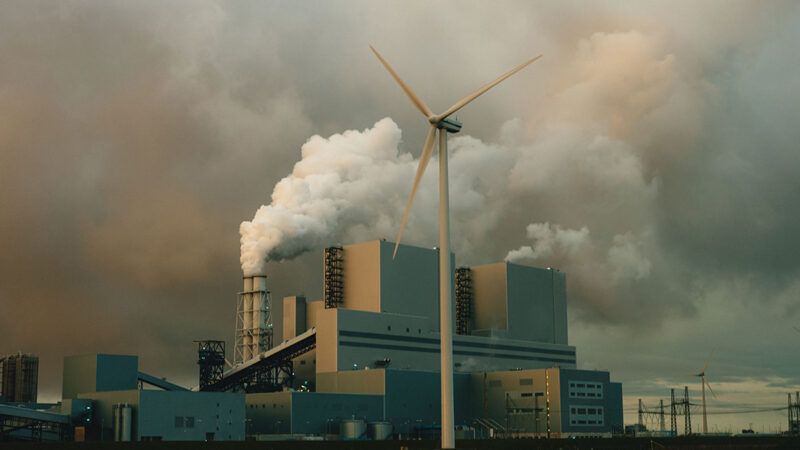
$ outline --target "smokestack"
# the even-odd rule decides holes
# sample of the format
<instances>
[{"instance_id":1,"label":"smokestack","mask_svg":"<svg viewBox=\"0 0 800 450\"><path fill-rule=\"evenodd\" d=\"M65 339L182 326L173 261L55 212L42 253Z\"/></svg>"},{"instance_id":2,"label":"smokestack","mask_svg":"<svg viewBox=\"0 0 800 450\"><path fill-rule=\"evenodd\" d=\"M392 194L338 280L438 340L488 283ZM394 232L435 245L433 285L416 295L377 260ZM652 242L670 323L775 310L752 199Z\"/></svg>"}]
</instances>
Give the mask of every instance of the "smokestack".
<instances>
[{"instance_id":1,"label":"smokestack","mask_svg":"<svg viewBox=\"0 0 800 450\"><path fill-rule=\"evenodd\" d=\"M252 304L253 278L245 276L243 279L243 289L239 314L241 317L241 354L242 362L247 361L252 358Z\"/></svg>"},{"instance_id":2,"label":"smokestack","mask_svg":"<svg viewBox=\"0 0 800 450\"><path fill-rule=\"evenodd\" d=\"M272 327L270 315L270 298L266 283L266 275L256 275L252 277L252 314L251 318L252 334L252 346L251 355L254 357L261 353L270 349L272 345Z\"/></svg>"},{"instance_id":3,"label":"smokestack","mask_svg":"<svg viewBox=\"0 0 800 450\"><path fill-rule=\"evenodd\" d=\"M236 327L236 352L234 358L236 363L245 362L272 348L272 321L270 313L271 307L270 295L266 285L266 275L243 276L243 289L239 296Z\"/></svg>"}]
</instances>

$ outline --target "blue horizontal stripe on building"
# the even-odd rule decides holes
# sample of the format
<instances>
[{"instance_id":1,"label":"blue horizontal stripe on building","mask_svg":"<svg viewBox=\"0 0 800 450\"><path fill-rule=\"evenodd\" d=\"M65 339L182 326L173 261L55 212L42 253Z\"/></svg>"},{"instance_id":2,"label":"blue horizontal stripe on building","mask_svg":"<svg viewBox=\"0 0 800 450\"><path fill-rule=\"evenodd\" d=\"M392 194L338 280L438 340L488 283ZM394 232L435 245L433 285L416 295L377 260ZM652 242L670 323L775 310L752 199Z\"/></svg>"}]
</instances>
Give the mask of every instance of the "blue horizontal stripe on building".
<instances>
[{"instance_id":1,"label":"blue horizontal stripe on building","mask_svg":"<svg viewBox=\"0 0 800 450\"><path fill-rule=\"evenodd\" d=\"M574 350L562 350L546 349L531 347L525 347L497 344L487 344L476 342L460 341L454 338L454 347L471 347L492 350L506 350L518 352L560 355L575 357L576 354ZM411 336L395 335L383 333L361 332L342 330L338 334L343 337L354 337L374 339L381 339L395 341L403 341L436 345L438 346L440 342L438 339Z\"/></svg>"},{"instance_id":2,"label":"blue horizontal stripe on building","mask_svg":"<svg viewBox=\"0 0 800 450\"><path fill-rule=\"evenodd\" d=\"M518 355L495 353L489 353L470 351L458 350L454 350L453 355L489 357L510 359L536 361L574 364L576 359L562 359L541 357ZM439 353L439 348L415 347L386 344L349 341L340 341L340 345L344 346L381 349L386 350L396 350L413 352L432 353Z\"/></svg>"}]
</instances>

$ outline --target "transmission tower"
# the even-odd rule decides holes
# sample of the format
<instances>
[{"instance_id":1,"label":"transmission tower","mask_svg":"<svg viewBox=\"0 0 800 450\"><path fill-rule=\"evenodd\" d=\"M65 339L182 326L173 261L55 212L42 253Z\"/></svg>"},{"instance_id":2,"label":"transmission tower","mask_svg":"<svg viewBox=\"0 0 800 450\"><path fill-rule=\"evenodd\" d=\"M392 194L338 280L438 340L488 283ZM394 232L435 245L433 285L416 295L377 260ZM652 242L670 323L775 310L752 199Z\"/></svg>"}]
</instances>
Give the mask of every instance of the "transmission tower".
<instances>
[{"instance_id":1,"label":"transmission tower","mask_svg":"<svg viewBox=\"0 0 800 450\"><path fill-rule=\"evenodd\" d=\"M691 413L689 395L688 386L685 386L684 391L684 398L683 402L684 410L684 429L685 435L692 435L691 420Z\"/></svg>"},{"instance_id":2,"label":"transmission tower","mask_svg":"<svg viewBox=\"0 0 800 450\"><path fill-rule=\"evenodd\" d=\"M670 416L671 422L671 428L670 430L673 437L677 435L677 406L675 394L675 390L673 387L671 390Z\"/></svg>"}]
</instances>

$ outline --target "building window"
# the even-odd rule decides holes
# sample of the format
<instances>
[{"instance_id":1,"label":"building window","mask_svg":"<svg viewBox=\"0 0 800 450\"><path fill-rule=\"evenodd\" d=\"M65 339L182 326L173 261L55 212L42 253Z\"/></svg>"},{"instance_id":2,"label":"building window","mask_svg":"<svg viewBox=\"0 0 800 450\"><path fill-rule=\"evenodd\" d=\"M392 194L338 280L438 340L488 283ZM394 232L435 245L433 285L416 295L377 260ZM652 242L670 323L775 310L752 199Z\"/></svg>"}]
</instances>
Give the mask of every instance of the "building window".
<instances>
[{"instance_id":1,"label":"building window","mask_svg":"<svg viewBox=\"0 0 800 450\"><path fill-rule=\"evenodd\" d=\"M599 382L569 382L569 392L568 394L569 398L580 398L603 399L603 383Z\"/></svg>"},{"instance_id":2,"label":"building window","mask_svg":"<svg viewBox=\"0 0 800 450\"><path fill-rule=\"evenodd\" d=\"M519 380L519 385L533 385L533 379L531 378L523 378Z\"/></svg>"},{"instance_id":3,"label":"building window","mask_svg":"<svg viewBox=\"0 0 800 450\"><path fill-rule=\"evenodd\" d=\"M192 416L175 416L174 421L175 428L194 428L195 418Z\"/></svg>"},{"instance_id":4,"label":"building window","mask_svg":"<svg viewBox=\"0 0 800 450\"><path fill-rule=\"evenodd\" d=\"M582 425L586 426L590 425L595 426L604 426L604 411L602 407L590 406L571 406L569 410L570 412L570 425Z\"/></svg>"},{"instance_id":5,"label":"building window","mask_svg":"<svg viewBox=\"0 0 800 450\"><path fill-rule=\"evenodd\" d=\"M488 381L488 385L490 388L497 387L501 387L502 385L502 384L501 380L490 380Z\"/></svg>"}]
</instances>

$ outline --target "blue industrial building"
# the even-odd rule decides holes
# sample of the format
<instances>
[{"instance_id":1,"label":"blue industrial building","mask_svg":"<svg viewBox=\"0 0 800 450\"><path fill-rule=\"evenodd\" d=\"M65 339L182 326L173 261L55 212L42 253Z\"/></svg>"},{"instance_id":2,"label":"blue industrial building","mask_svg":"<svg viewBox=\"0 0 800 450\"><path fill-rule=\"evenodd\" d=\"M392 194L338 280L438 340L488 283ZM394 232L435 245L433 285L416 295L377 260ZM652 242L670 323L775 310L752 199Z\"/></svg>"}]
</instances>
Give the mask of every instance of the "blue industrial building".
<instances>
[{"instance_id":1,"label":"blue industrial building","mask_svg":"<svg viewBox=\"0 0 800 450\"><path fill-rule=\"evenodd\" d=\"M312 302L301 296L285 297L278 307L272 303L264 275L245 279L245 289L240 295L238 329L235 366L204 386L209 390L246 392L248 435L262 440L314 435L349 439L380 438L371 429L381 429L380 437L436 437L440 421L438 250L401 245L397 258L392 258L393 242L373 241L324 250L324 298ZM609 372L577 370L576 348L568 343L565 274L559 271L504 262L456 269L454 274L453 315L456 320L456 333L453 338L455 418L460 436L522 436L555 437L608 436L623 429L621 384L610 381ZM275 344L264 351L264 341ZM265 330L278 332L265 338Z\"/></svg>"}]
</instances>

